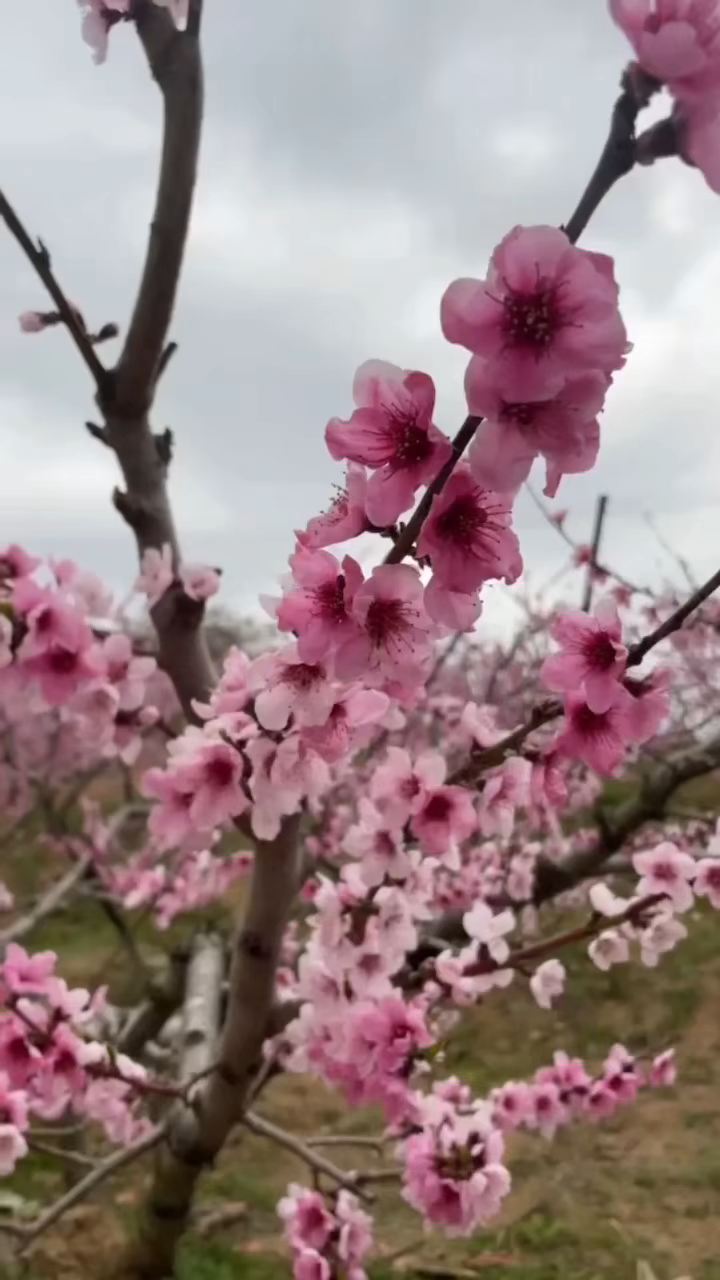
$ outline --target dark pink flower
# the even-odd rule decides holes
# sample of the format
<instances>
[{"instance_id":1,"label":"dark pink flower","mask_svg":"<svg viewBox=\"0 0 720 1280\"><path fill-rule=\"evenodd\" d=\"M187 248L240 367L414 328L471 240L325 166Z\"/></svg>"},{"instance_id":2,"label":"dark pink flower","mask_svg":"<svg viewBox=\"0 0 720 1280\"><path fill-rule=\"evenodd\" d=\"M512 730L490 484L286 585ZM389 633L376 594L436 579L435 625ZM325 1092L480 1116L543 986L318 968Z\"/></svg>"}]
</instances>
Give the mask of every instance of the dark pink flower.
<instances>
[{"instance_id":1,"label":"dark pink flower","mask_svg":"<svg viewBox=\"0 0 720 1280\"><path fill-rule=\"evenodd\" d=\"M364 468L354 463L348 463L345 488L338 492L327 511L309 521L304 531L295 531L298 544L307 549L317 549L351 539L373 528L366 514L367 477Z\"/></svg>"},{"instance_id":2,"label":"dark pink flower","mask_svg":"<svg viewBox=\"0 0 720 1280\"><path fill-rule=\"evenodd\" d=\"M552 622L551 635L562 647L562 653L546 658L541 667L541 678L548 688L556 692L571 693L582 693L591 711L605 712L618 697L619 683L624 673L627 659L627 648L621 643L622 631L616 607L611 598L598 601L592 616L579 611L562 613Z\"/></svg>"},{"instance_id":3,"label":"dark pink flower","mask_svg":"<svg viewBox=\"0 0 720 1280\"><path fill-rule=\"evenodd\" d=\"M670 709L669 672L659 669L644 678L625 676L622 681L623 687L631 697L626 703L626 718L629 735L633 741L640 743L647 741L655 735L669 716Z\"/></svg>"},{"instance_id":4,"label":"dark pink flower","mask_svg":"<svg viewBox=\"0 0 720 1280\"><path fill-rule=\"evenodd\" d=\"M581 761L601 775L611 775L623 759L630 741L624 700L614 703L602 713L592 711L581 694L569 694L565 700L565 726L555 743L555 749L560 753Z\"/></svg>"},{"instance_id":5,"label":"dark pink flower","mask_svg":"<svg viewBox=\"0 0 720 1280\"><path fill-rule=\"evenodd\" d=\"M720 857L709 857L698 860L696 867L696 876L693 887L696 895L707 897L712 907L720 910Z\"/></svg>"},{"instance_id":6,"label":"dark pink flower","mask_svg":"<svg viewBox=\"0 0 720 1280\"><path fill-rule=\"evenodd\" d=\"M298 653L304 662L315 662L359 635L359 629L352 612L353 599L363 580L362 570L355 560L348 556L344 557L342 565L328 552L321 550L306 550L302 548L291 557L290 563L295 585L284 596L277 609L277 623L280 630L294 632L298 639Z\"/></svg>"},{"instance_id":7,"label":"dark pink flower","mask_svg":"<svg viewBox=\"0 0 720 1280\"><path fill-rule=\"evenodd\" d=\"M443 586L454 592L472 593L486 580L501 579L509 583L516 581L522 571L522 561L517 538L511 527L511 505L509 499L480 487L465 464L460 464L435 500L418 539L418 553L430 559L434 575Z\"/></svg>"},{"instance_id":8,"label":"dark pink flower","mask_svg":"<svg viewBox=\"0 0 720 1280\"><path fill-rule=\"evenodd\" d=\"M590 372L573 377L550 399L529 399L522 402L508 400L499 394L487 363L477 356L470 360L465 379L466 394L470 412L486 419L477 431L469 453L470 466L477 482L500 493L514 493L526 479L538 453L546 460L545 496L554 497L563 474L574 474L590 470L595 463L599 446L599 430L597 416L602 408L609 379L601 373Z\"/></svg>"},{"instance_id":9,"label":"dark pink flower","mask_svg":"<svg viewBox=\"0 0 720 1280\"><path fill-rule=\"evenodd\" d=\"M477 828L477 819L471 794L461 786L440 786L427 795L423 805L410 821L411 829L424 853L439 855L452 854Z\"/></svg>"},{"instance_id":10,"label":"dark pink flower","mask_svg":"<svg viewBox=\"0 0 720 1280\"><path fill-rule=\"evenodd\" d=\"M355 591L352 606L352 615L360 633L345 642L336 657L337 676L344 679L362 676L379 681L385 679L409 685L420 683L429 660L432 624L425 614L422 601L423 589L419 574L410 565L396 564L377 567L368 579Z\"/></svg>"},{"instance_id":11,"label":"dark pink flower","mask_svg":"<svg viewBox=\"0 0 720 1280\"><path fill-rule=\"evenodd\" d=\"M442 327L447 340L462 345L485 360L487 378L505 400L516 403L555 396L569 379L588 372L599 372L607 376L622 366L629 346L618 306L618 294L611 258L573 247L564 232L550 226L515 227L494 251L487 280L459 279L449 286L442 301Z\"/></svg>"},{"instance_id":12,"label":"dark pink flower","mask_svg":"<svg viewBox=\"0 0 720 1280\"><path fill-rule=\"evenodd\" d=\"M720 194L720 97L716 94L713 98L696 103L686 104L676 114L679 149L684 159L700 170L708 185L715 192Z\"/></svg>"},{"instance_id":13,"label":"dark pink flower","mask_svg":"<svg viewBox=\"0 0 720 1280\"><path fill-rule=\"evenodd\" d=\"M296 725L310 726L325 725L335 701L335 693L325 667L319 663L308 664L302 661L294 645L280 652L263 654L253 662L249 675L249 688L256 693L255 713L261 726L267 730L278 731L284 729L292 715Z\"/></svg>"},{"instance_id":14,"label":"dark pink flower","mask_svg":"<svg viewBox=\"0 0 720 1280\"><path fill-rule=\"evenodd\" d=\"M374 470L367 487L366 509L369 519L378 527L388 527L412 504L417 488L432 480L451 455L451 444L432 422L435 394L433 380L425 373L405 371L381 361L367 361L357 372L352 390L357 408L348 421L333 418L326 429L327 444L332 457L364 464Z\"/></svg>"}]
</instances>

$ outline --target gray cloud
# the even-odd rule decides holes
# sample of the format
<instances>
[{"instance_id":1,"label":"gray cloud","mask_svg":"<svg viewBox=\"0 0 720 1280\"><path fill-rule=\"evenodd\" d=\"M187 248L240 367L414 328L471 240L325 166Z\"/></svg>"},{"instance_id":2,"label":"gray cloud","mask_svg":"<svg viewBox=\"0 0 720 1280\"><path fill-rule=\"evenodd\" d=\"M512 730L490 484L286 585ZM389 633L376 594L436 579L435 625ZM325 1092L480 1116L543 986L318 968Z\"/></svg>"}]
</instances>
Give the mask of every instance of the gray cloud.
<instances>
[{"instance_id":1,"label":"gray cloud","mask_svg":"<svg viewBox=\"0 0 720 1280\"><path fill-rule=\"evenodd\" d=\"M436 319L444 285L457 274L482 274L493 245L515 222L559 222L568 216L595 162L627 50L600 0L509 0L501 5L473 0L273 0L267 5L206 0L208 111L201 186L174 334L181 345L157 407L157 425L172 424L179 442L172 484L188 555L224 565L227 595L246 606L283 571L292 529L324 505L337 472L324 450L322 434L327 417L348 411L353 368L370 355L433 372L439 387L440 423L452 432L462 416L462 353L444 344ZM577 533L588 530L598 491L612 495L607 550L630 577L656 580L662 569L641 513L651 509L678 548L709 570L720 530L716 501L718 377L715 301L720 283L716 200L692 170L671 162L633 174L605 201L584 242L615 256L627 320L636 348L607 405L600 462L591 476L565 480L559 501L572 508ZM92 323L127 319L151 206L159 132L159 105L130 29L113 31L108 66L96 69L82 43L73 0L28 0L3 16L6 109L0 121L3 185L30 225L52 245L57 271ZM81 429L93 406L85 374L60 331L30 338L17 333L17 312L45 301L11 240L0 238L3 305L0 315L0 405L5 443L3 533L47 552L71 554L124 588L134 572L130 542L107 501L114 465ZM563 562L563 547L524 498L517 518L528 567L538 582Z\"/></svg>"}]
</instances>

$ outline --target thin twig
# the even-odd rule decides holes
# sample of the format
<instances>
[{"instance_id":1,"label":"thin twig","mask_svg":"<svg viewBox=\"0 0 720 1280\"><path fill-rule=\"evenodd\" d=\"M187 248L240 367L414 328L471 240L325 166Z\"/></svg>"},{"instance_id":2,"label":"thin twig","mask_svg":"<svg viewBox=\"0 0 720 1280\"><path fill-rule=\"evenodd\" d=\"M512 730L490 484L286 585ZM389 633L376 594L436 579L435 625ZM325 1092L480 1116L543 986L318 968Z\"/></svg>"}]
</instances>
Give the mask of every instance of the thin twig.
<instances>
[{"instance_id":1,"label":"thin twig","mask_svg":"<svg viewBox=\"0 0 720 1280\"><path fill-rule=\"evenodd\" d=\"M6 929L0 932L0 947L5 947L10 943L18 940L30 932L40 923L55 911L69 896L86 874L92 859L87 857L80 860L54 885L43 896L31 911L17 920Z\"/></svg>"},{"instance_id":2,"label":"thin twig","mask_svg":"<svg viewBox=\"0 0 720 1280\"><path fill-rule=\"evenodd\" d=\"M331 1162L294 1135L266 1120L249 1110L243 1117L243 1122L250 1131L266 1138L292 1152L318 1173L324 1174L338 1185L354 1191L359 1195L367 1199L371 1198L368 1193L363 1191L360 1184L362 1175L343 1170Z\"/></svg>"},{"instance_id":3,"label":"thin twig","mask_svg":"<svg viewBox=\"0 0 720 1280\"><path fill-rule=\"evenodd\" d=\"M604 522L607 511L608 499L607 495L600 495L597 502L590 554L590 558L587 565L586 576L581 607L583 611L587 611L591 608L595 576L599 568L598 561L598 556L603 530Z\"/></svg>"},{"instance_id":4,"label":"thin twig","mask_svg":"<svg viewBox=\"0 0 720 1280\"><path fill-rule=\"evenodd\" d=\"M76 1204L87 1197L97 1187L122 1168L144 1155L160 1143L165 1133L165 1126L161 1125L128 1147L118 1151L93 1169L64 1195L48 1208L36 1221L18 1230L17 1234L22 1235L25 1241L22 1251L23 1253L35 1239Z\"/></svg>"},{"instance_id":5,"label":"thin twig","mask_svg":"<svg viewBox=\"0 0 720 1280\"><path fill-rule=\"evenodd\" d=\"M101 396L108 397L112 376L99 359L75 309L71 305L52 270L50 256L46 247L39 241L35 243L18 215L2 191L0 191L0 215L14 237L50 295L81 356L90 372Z\"/></svg>"},{"instance_id":6,"label":"thin twig","mask_svg":"<svg viewBox=\"0 0 720 1280\"><path fill-rule=\"evenodd\" d=\"M84 1168L96 1168L98 1164L97 1160L70 1149L65 1149L39 1140L31 1136L28 1140L30 1150L53 1157Z\"/></svg>"}]
</instances>

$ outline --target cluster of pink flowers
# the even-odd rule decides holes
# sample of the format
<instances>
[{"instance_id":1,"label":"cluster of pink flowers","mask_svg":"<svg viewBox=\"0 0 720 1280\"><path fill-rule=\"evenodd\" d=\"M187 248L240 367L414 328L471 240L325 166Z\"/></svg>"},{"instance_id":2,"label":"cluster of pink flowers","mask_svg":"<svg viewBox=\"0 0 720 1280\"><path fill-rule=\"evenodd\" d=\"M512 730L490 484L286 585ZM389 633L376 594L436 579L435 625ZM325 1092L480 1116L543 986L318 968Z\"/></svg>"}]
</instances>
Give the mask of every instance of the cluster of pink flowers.
<instances>
[{"instance_id":1,"label":"cluster of pink flowers","mask_svg":"<svg viewBox=\"0 0 720 1280\"><path fill-rule=\"evenodd\" d=\"M292 1183L278 1205L278 1213L284 1224L285 1235L293 1255L293 1275L296 1280L366 1280L365 1261L373 1246L372 1218L362 1210L356 1196L344 1188L331 1197Z\"/></svg>"},{"instance_id":2,"label":"cluster of pink flowers","mask_svg":"<svg viewBox=\"0 0 720 1280\"><path fill-rule=\"evenodd\" d=\"M85 989L71 989L56 973L57 956L50 951L29 956L22 947L10 942L0 965L0 1174L7 1175L28 1151L26 1137L31 1115L50 1122L69 1112L100 1122L110 1141L127 1145L149 1128L149 1121L137 1112L136 1101L147 1078L145 1069L122 1054L115 1053L86 1033L104 1009L104 989L91 996Z\"/></svg>"},{"instance_id":3,"label":"cluster of pink flowers","mask_svg":"<svg viewBox=\"0 0 720 1280\"><path fill-rule=\"evenodd\" d=\"M545 226L514 228L494 251L486 280L460 279L449 285L442 302L442 326L446 338L467 348L472 354L465 381L469 411L486 420L476 434L470 454L470 469L476 483L501 494L514 494L527 477L535 457L541 455L547 464L546 494L554 495L563 474L588 471L595 463L599 442L598 416L614 372L622 367L629 346L618 306L618 292L611 258L574 247L563 231Z\"/></svg>"},{"instance_id":4,"label":"cluster of pink flowers","mask_svg":"<svg viewBox=\"0 0 720 1280\"><path fill-rule=\"evenodd\" d=\"M562 1051L555 1052L552 1066L541 1067L530 1082L509 1081L490 1092L489 1101L492 1111L492 1123L505 1133L523 1130L539 1132L545 1138L552 1138L559 1129L578 1119L605 1119L612 1115L620 1106L634 1102L642 1089L672 1086L677 1078L674 1051L668 1050L656 1056L647 1068L621 1044L616 1044L611 1050L599 1073L593 1076L580 1058L570 1058Z\"/></svg>"},{"instance_id":5,"label":"cluster of pink flowers","mask_svg":"<svg viewBox=\"0 0 720 1280\"><path fill-rule=\"evenodd\" d=\"M631 42L637 61L645 74L666 87L674 98L674 111L682 154L691 163L699 167L710 187L720 193L720 3L716 0L610 0L610 13Z\"/></svg>"},{"instance_id":6,"label":"cluster of pink flowers","mask_svg":"<svg viewBox=\"0 0 720 1280\"><path fill-rule=\"evenodd\" d=\"M628 648L622 643L621 625L615 602L607 596L597 604L592 615L579 612L562 612L553 622L550 633L561 646L561 652L546 659L541 668L540 677L549 689L565 694L565 726L555 745L557 751L582 761L601 774L611 774L625 758L628 748L646 741L655 735L669 713L668 674L658 669L644 677L633 678L627 671Z\"/></svg>"}]
</instances>

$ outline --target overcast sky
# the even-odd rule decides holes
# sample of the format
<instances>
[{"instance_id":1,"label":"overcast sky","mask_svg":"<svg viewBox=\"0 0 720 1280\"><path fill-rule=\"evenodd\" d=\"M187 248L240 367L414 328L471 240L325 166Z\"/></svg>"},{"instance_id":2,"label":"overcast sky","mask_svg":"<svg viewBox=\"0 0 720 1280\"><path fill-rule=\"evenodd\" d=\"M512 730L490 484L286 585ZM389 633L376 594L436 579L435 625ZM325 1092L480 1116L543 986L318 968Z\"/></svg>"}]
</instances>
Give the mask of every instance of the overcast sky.
<instances>
[{"instance_id":1,"label":"overcast sky","mask_svg":"<svg viewBox=\"0 0 720 1280\"><path fill-rule=\"evenodd\" d=\"M177 443L171 486L187 558L223 565L226 598L245 608L283 572L294 528L325 506L339 472L324 450L323 427L332 415L348 416L353 371L368 356L431 372L439 388L438 424L452 434L464 415L462 381L465 353L444 343L437 320L444 285L458 275L483 276L492 247L514 223L559 223L568 217L597 157L628 48L597 0L206 0L207 118L199 194L173 335L180 345L156 406L156 426L172 425ZM581 243L615 256L623 310L635 349L608 400L599 463L589 476L564 480L557 503L571 508L571 530L588 537L597 493L610 493L606 556L631 578L656 581L668 565L642 518L652 510L668 540L704 575L720 560L720 360L720 203L693 169L670 160L629 176L608 198ZM2 66L4 109L0 116L1 183L30 228L50 244L57 273L92 325L128 319L155 189L160 105L130 26L113 31L108 65L96 68L82 43L75 0L26 0L3 13ZM69 554L123 589L135 574L131 541L107 499L115 479L113 459L81 427L94 410L86 371L61 330L32 337L19 334L16 314L47 302L10 236L0 233L1 535L41 553ZM516 519L527 566L537 582L564 562L562 543L523 496Z\"/></svg>"}]
</instances>

